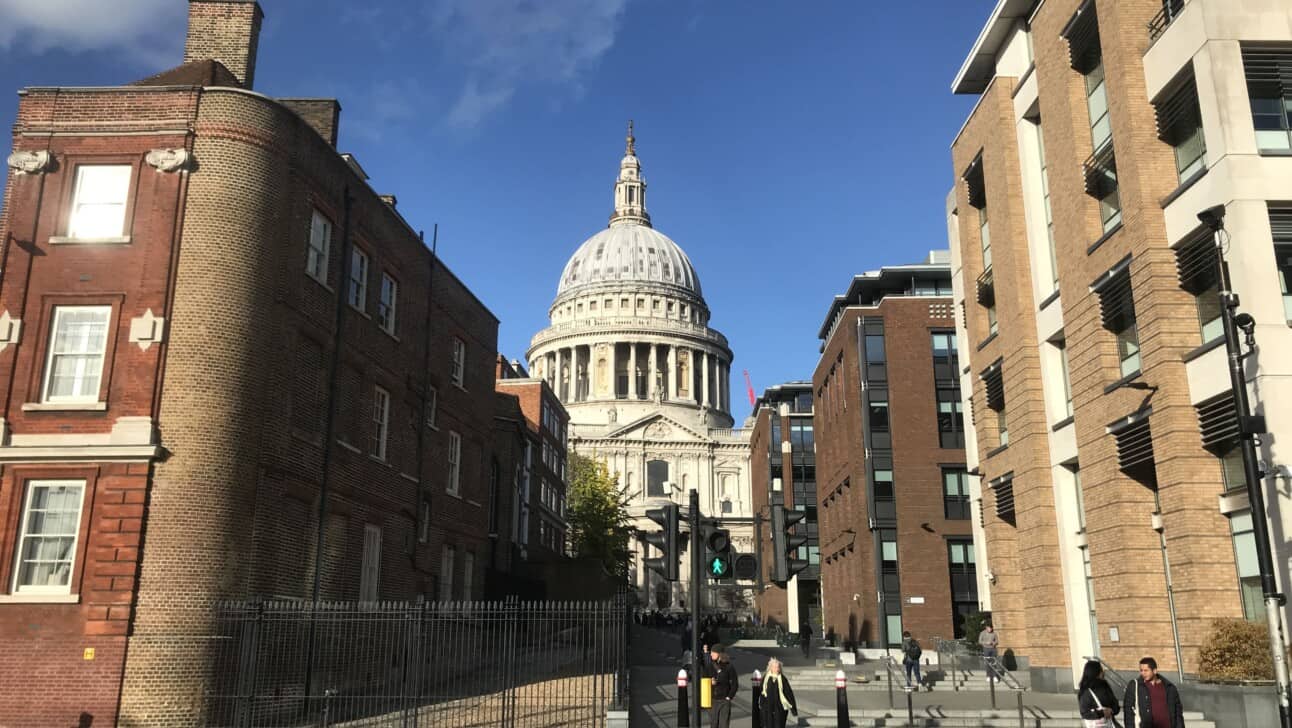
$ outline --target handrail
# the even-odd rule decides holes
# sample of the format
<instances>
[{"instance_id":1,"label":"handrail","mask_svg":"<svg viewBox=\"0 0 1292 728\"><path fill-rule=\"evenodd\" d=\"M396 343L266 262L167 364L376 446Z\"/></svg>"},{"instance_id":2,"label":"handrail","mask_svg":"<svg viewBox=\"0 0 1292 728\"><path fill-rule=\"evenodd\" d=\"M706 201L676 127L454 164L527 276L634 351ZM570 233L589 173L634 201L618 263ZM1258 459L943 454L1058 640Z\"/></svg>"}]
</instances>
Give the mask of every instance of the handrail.
<instances>
[{"instance_id":1,"label":"handrail","mask_svg":"<svg viewBox=\"0 0 1292 728\"><path fill-rule=\"evenodd\" d=\"M1108 663L1098 656L1082 656L1084 660L1098 662L1101 666L1105 674L1109 675L1121 683L1122 687L1130 682Z\"/></svg>"},{"instance_id":2,"label":"handrail","mask_svg":"<svg viewBox=\"0 0 1292 728\"><path fill-rule=\"evenodd\" d=\"M1005 669L999 658L992 656L984 656L983 661L990 671L1010 688L1019 691L1026 691L1026 688L1021 685L1011 672Z\"/></svg>"},{"instance_id":3,"label":"handrail","mask_svg":"<svg viewBox=\"0 0 1292 728\"><path fill-rule=\"evenodd\" d=\"M896 674L905 689L912 690L913 688L903 668L898 664L893 656L889 653L884 662L886 668L890 674Z\"/></svg>"},{"instance_id":4,"label":"handrail","mask_svg":"<svg viewBox=\"0 0 1292 728\"><path fill-rule=\"evenodd\" d=\"M1147 26L1150 42L1157 40L1183 11L1186 0L1163 0L1162 8L1150 21Z\"/></svg>"}]
</instances>

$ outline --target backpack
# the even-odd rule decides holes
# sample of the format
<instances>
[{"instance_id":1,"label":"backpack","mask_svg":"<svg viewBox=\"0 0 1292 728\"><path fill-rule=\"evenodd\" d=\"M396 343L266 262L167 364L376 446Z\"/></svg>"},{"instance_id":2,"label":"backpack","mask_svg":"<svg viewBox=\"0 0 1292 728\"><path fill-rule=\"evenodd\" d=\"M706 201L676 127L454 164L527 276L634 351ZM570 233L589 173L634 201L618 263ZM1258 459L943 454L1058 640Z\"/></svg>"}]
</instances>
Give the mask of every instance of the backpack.
<instances>
[{"instance_id":1,"label":"backpack","mask_svg":"<svg viewBox=\"0 0 1292 728\"><path fill-rule=\"evenodd\" d=\"M906 657L912 661L918 661L922 654L922 650L919 644L915 639L911 639L906 649Z\"/></svg>"}]
</instances>

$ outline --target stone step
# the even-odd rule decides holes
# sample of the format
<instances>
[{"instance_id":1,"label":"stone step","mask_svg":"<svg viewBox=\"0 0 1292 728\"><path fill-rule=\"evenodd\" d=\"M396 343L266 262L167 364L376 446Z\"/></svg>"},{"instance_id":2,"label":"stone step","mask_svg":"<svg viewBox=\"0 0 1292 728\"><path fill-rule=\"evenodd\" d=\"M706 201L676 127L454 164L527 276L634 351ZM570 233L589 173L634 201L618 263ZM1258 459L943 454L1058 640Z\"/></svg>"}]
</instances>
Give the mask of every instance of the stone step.
<instances>
[{"instance_id":1,"label":"stone step","mask_svg":"<svg viewBox=\"0 0 1292 728\"><path fill-rule=\"evenodd\" d=\"M933 716L916 712L914 721L908 720L906 711L894 710L852 710L850 714L850 725L865 728L880 726L888 728L1020 728L1018 713L1000 710L978 711L954 710L939 711L939 715ZM1047 711L1041 712L1025 711L1022 726L1034 728L1083 728L1084 724L1076 711ZM837 728L837 718L832 714L820 713L816 715L801 717L798 726L802 728ZM1208 721L1199 713L1185 713L1185 723L1192 728L1216 728L1214 722Z\"/></svg>"}]
</instances>

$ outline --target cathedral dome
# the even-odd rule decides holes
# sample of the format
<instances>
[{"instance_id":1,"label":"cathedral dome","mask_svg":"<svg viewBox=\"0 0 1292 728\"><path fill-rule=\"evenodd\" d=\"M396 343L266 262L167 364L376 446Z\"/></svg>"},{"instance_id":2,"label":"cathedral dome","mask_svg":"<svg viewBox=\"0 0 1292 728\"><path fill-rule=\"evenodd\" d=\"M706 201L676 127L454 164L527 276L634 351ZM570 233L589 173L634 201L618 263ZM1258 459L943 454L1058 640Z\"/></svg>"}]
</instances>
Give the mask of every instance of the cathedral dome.
<instances>
[{"instance_id":1,"label":"cathedral dome","mask_svg":"<svg viewBox=\"0 0 1292 728\"><path fill-rule=\"evenodd\" d=\"M577 249L564 268L558 290L558 297L580 288L607 283L653 283L679 287L697 298L702 298L700 283L694 268L686 254L674 241L646 224L623 222L616 223L592 236Z\"/></svg>"}]
</instances>

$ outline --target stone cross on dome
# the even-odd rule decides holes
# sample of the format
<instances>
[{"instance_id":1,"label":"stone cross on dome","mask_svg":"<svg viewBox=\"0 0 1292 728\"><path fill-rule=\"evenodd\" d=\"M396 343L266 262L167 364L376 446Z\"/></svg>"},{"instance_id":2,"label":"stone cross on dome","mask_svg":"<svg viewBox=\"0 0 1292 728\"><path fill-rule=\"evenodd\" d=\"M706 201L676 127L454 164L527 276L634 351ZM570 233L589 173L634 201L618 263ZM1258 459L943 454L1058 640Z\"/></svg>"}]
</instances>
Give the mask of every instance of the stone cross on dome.
<instances>
[{"instance_id":1,"label":"stone cross on dome","mask_svg":"<svg viewBox=\"0 0 1292 728\"><path fill-rule=\"evenodd\" d=\"M641 166L635 151L634 121L629 120L626 141L625 155L621 161L621 168L615 187L615 209L610 218L610 225L629 224L651 226L649 215L646 210L645 199L646 184L641 174Z\"/></svg>"}]
</instances>

